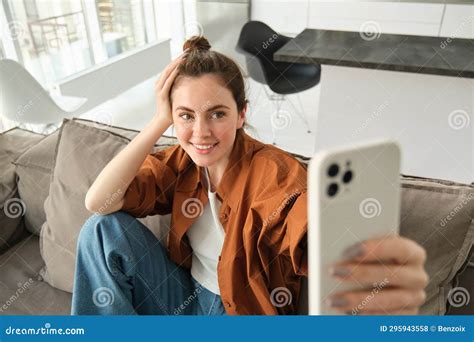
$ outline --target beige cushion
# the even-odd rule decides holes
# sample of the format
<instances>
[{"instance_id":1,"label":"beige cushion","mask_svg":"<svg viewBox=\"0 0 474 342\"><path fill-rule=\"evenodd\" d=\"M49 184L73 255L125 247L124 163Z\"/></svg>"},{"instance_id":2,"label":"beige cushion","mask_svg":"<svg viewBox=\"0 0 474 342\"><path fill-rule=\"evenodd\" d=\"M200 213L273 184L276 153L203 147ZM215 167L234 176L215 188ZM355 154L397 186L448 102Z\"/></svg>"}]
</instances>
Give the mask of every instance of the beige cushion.
<instances>
[{"instance_id":1,"label":"beige cushion","mask_svg":"<svg viewBox=\"0 0 474 342\"><path fill-rule=\"evenodd\" d=\"M45 137L43 135L31 132L16 127L0 134L0 229L0 254L10 247L21 235L24 230L23 225L20 225L22 218L29 209L20 198L18 193L15 170L15 165L11 163L21 154L32 145Z\"/></svg>"},{"instance_id":2,"label":"beige cushion","mask_svg":"<svg viewBox=\"0 0 474 342\"><path fill-rule=\"evenodd\" d=\"M25 224L28 231L34 234L39 235L42 226L46 219L43 206L49 192L50 180L53 168L54 160L54 154L59 134L59 129L24 152L14 163L16 166L16 170L18 177L18 189L20 197L25 203L29 209L25 215Z\"/></svg>"},{"instance_id":3,"label":"beige cushion","mask_svg":"<svg viewBox=\"0 0 474 342\"><path fill-rule=\"evenodd\" d=\"M421 314L442 315L446 313L446 304L448 300L448 294L452 287L453 280L457 274L468 261L468 257L474 241L474 189L473 185L467 185L446 181L414 177L403 177L402 183L401 224L400 231L402 235L414 240L427 250L427 260L425 267L430 277L430 281L426 290L427 294L427 299L420 311Z\"/></svg>"},{"instance_id":4,"label":"beige cushion","mask_svg":"<svg viewBox=\"0 0 474 342\"><path fill-rule=\"evenodd\" d=\"M29 234L27 237L0 256L0 315L70 315L71 309L71 293L62 291L51 286L40 279L38 271L45 265L40 255L39 242L39 238L35 235Z\"/></svg>"},{"instance_id":5,"label":"beige cushion","mask_svg":"<svg viewBox=\"0 0 474 342\"><path fill-rule=\"evenodd\" d=\"M51 178L56 154L55 151L59 134L59 129L27 150L15 160L16 170L19 177L18 184L18 190L20 197L29 209L25 215L25 224L28 231L39 236L42 227L47 218L44 209L44 203L49 193ZM140 131L103 124L89 120L75 118L74 121L119 135L132 140Z\"/></svg>"},{"instance_id":6,"label":"beige cushion","mask_svg":"<svg viewBox=\"0 0 474 342\"><path fill-rule=\"evenodd\" d=\"M44 204L46 219L41 231L40 240L41 254L45 262L45 268L41 270L41 274L48 283L55 287L68 292L72 292L77 237L82 226L88 217L92 215L84 206L85 195L89 188L100 172L114 156L122 150L131 140L117 133L96 128L98 124L86 125L78 120L65 120L60 130L56 153L55 163L48 196ZM160 239L165 236L169 226L169 214L162 225L160 216L139 219ZM166 148L176 143L176 139L163 137L162 136L154 150Z\"/></svg>"}]
</instances>

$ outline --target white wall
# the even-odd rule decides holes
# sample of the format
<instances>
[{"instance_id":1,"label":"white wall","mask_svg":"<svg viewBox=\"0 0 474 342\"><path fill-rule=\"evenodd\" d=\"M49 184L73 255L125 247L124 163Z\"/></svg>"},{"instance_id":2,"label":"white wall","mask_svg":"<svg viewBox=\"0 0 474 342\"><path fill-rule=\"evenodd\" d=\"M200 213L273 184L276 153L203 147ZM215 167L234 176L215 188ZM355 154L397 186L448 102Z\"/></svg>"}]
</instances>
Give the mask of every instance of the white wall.
<instances>
[{"instance_id":1,"label":"white wall","mask_svg":"<svg viewBox=\"0 0 474 342\"><path fill-rule=\"evenodd\" d=\"M315 115L316 127L315 150L336 145L379 137L393 138L402 145L402 172L413 175L445 179L468 183L474 180L474 119L473 115L474 97L474 79L374 70L323 65L320 86L320 97ZM474 4L466 5L434 3L341 1L302 0L292 1L267 0L253 0L251 18L265 22L279 33L294 36L306 28L352 31L364 31L367 27L378 33L386 33L467 38L474 39ZM458 121L465 126L460 128L455 125ZM450 122L454 117L457 122Z\"/></svg>"},{"instance_id":2,"label":"white wall","mask_svg":"<svg viewBox=\"0 0 474 342\"><path fill-rule=\"evenodd\" d=\"M365 27L375 28L377 32L384 33L436 36L448 36L466 38L474 38L473 22L474 4L467 5L421 2L355 1L291 0L252 0L251 15L252 20L259 20L266 23L280 33L294 36L306 28L354 31L358 31ZM461 28L459 26L464 23Z\"/></svg>"}]
</instances>

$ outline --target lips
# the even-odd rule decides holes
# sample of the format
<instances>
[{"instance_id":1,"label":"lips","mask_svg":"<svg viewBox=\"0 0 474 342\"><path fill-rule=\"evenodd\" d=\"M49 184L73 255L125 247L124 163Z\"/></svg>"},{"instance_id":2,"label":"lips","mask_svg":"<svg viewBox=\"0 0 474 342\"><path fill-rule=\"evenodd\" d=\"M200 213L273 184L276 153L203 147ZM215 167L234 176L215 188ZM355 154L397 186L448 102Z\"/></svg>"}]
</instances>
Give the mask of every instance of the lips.
<instances>
[{"instance_id":1,"label":"lips","mask_svg":"<svg viewBox=\"0 0 474 342\"><path fill-rule=\"evenodd\" d=\"M211 144L205 144L201 145L199 144L195 144L191 143L193 146L196 152L200 154L209 154L213 151L215 146L218 145L218 141L217 143Z\"/></svg>"},{"instance_id":2,"label":"lips","mask_svg":"<svg viewBox=\"0 0 474 342\"><path fill-rule=\"evenodd\" d=\"M217 142L215 143L204 143L200 144L190 143L197 148L202 149L208 149L213 147L219 143Z\"/></svg>"}]
</instances>

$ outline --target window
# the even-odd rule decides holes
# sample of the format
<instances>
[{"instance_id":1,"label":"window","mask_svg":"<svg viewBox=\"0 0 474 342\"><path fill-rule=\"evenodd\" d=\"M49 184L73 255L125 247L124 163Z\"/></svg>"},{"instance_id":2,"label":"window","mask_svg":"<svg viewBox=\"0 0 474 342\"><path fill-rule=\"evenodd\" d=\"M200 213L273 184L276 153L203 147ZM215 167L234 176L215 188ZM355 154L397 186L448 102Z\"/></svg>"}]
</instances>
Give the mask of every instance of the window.
<instances>
[{"instance_id":1,"label":"window","mask_svg":"<svg viewBox=\"0 0 474 342\"><path fill-rule=\"evenodd\" d=\"M27 0L21 1L9 0L7 14L10 14L9 23L10 33L13 39L19 58L27 69L46 87L53 82L82 70L92 65L93 63L85 22L85 15L80 1L47 1Z\"/></svg>"},{"instance_id":2,"label":"window","mask_svg":"<svg viewBox=\"0 0 474 342\"><path fill-rule=\"evenodd\" d=\"M1 40L10 39L13 43L15 56L7 56L0 43L0 56L18 59L47 89L62 79L87 69L96 64L101 63L124 52L139 48L154 41L159 36L156 31L155 6L151 0L70 0L63 1L48 0L9 0L0 2L1 9L4 13L8 22L6 36Z\"/></svg>"},{"instance_id":3,"label":"window","mask_svg":"<svg viewBox=\"0 0 474 342\"><path fill-rule=\"evenodd\" d=\"M118 0L97 0L97 6L99 19L103 40L106 48L107 54L109 58L131 49L145 45L146 39L142 2L138 0L116 1Z\"/></svg>"}]
</instances>

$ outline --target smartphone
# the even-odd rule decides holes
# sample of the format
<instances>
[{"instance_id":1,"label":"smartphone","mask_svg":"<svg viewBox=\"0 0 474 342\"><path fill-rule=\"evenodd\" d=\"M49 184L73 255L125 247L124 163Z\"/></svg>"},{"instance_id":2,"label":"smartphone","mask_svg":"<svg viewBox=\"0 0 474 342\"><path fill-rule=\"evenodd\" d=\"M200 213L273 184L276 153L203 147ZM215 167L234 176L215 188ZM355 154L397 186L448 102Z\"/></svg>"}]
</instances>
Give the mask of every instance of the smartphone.
<instances>
[{"instance_id":1,"label":"smartphone","mask_svg":"<svg viewBox=\"0 0 474 342\"><path fill-rule=\"evenodd\" d=\"M308 167L308 291L309 300L308 307L310 315L341 315L340 311L326 307L324 302L333 293L362 287L343 283L329 274L330 266L341 260L343 250L355 243L368 239L398 234L399 230L400 200L400 147L395 141L377 140L323 150L313 156Z\"/></svg>"}]
</instances>

